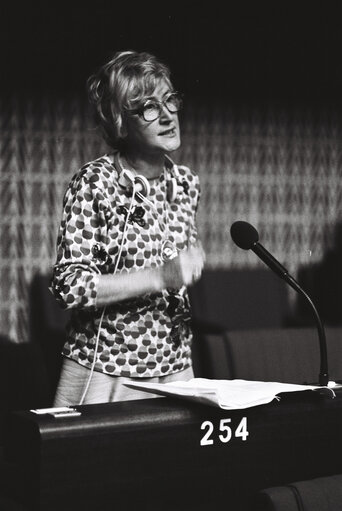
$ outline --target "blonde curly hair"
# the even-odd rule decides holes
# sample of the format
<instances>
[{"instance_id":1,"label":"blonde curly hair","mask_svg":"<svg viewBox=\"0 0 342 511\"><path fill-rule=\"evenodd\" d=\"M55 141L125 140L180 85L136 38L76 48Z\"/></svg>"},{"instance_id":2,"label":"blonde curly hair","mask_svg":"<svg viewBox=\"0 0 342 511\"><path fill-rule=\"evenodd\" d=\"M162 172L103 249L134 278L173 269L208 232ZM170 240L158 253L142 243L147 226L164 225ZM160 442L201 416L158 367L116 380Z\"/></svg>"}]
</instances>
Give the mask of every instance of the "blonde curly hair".
<instances>
[{"instance_id":1,"label":"blonde curly hair","mask_svg":"<svg viewBox=\"0 0 342 511\"><path fill-rule=\"evenodd\" d=\"M93 75L87 81L88 97L95 110L95 115L105 141L116 150L124 137L124 110L136 107L147 97L152 95L159 82L163 80L172 88L169 68L154 56L146 52L124 51L117 53Z\"/></svg>"}]
</instances>

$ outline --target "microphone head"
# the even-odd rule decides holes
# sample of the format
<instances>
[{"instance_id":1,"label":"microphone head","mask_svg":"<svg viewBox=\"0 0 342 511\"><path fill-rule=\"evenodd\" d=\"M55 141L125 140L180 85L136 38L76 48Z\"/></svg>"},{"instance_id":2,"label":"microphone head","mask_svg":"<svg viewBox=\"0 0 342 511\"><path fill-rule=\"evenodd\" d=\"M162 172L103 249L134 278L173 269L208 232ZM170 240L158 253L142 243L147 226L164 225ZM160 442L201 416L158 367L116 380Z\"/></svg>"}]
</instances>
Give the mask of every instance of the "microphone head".
<instances>
[{"instance_id":1,"label":"microphone head","mask_svg":"<svg viewBox=\"0 0 342 511\"><path fill-rule=\"evenodd\" d=\"M259 236L257 231L252 225L247 222L243 221L237 221L232 224L230 231L231 236L235 244L240 248L247 250L251 249L259 240Z\"/></svg>"}]
</instances>

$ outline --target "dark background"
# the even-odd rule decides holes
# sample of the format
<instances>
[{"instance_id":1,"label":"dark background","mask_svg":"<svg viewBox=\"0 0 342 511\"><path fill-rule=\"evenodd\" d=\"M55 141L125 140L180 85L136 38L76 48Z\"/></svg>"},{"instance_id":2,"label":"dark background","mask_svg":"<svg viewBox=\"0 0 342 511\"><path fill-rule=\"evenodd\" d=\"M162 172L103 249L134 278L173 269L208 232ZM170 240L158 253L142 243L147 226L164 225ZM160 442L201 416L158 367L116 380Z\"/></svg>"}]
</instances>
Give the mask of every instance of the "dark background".
<instances>
[{"instance_id":1,"label":"dark background","mask_svg":"<svg viewBox=\"0 0 342 511\"><path fill-rule=\"evenodd\" d=\"M126 2L36 2L8 2L0 8L0 34L2 79L0 89L4 92L83 92L86 78L115 51L127 49L146 50L155 54L170 65L177 88L194 98L221 98L231 101L260 101L269 100L297 102L324 102L339 101L342 83L342 37L341 22L342 1L276 1L260 1L210 2L156 3L146 2L136 5Z\"/></svg>"}]
</instances>

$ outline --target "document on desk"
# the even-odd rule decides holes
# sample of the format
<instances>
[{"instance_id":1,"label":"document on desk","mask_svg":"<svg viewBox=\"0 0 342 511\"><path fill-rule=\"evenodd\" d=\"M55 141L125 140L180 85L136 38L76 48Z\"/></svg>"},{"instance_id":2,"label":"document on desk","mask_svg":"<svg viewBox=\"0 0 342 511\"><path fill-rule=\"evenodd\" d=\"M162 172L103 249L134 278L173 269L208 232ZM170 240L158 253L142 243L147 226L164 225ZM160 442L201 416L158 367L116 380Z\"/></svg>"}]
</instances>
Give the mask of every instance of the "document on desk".
<instances>
[{"instance_id":1,"label":"document on desk","mask_svg":"<svg viewBox=\"0 0 342 511\"><path fill-rule=\"evenodd\" d=\"M195 401L228 410L248 408L269 403L275 399L279 400L282 393L309 391L319 391L335 397L334 391L327 387L291 384L274 382L252 381L238 379L232 380L220 380L201 378L194 378L188 381L171 382L166 384L143 382L136 382L124 383L128 387L138 389L158 395L176 397Z\"/></svg>"}]
</instances>

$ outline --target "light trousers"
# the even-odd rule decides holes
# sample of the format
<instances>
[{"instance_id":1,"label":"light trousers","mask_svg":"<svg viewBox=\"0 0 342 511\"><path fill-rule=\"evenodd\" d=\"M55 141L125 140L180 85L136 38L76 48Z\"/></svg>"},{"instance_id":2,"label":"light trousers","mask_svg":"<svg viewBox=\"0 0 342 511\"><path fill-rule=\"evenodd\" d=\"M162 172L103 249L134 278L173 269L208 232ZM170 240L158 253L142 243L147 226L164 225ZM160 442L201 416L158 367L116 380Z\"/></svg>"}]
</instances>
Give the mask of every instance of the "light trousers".
<instances>
[{"instance_id":1,"label":"light trousers","mask_svg":"<svg viewBox=\"0 0 342 511\"><path fill-rule=\"evenodd\" d=\"M63 364L54 402L54 406L74 406L80 404L80 402L91 375L90 383L82 404L90 404L133 400L142 399L156 398L161 396L140 390L127 387L123 384L135 381L142 382L165 383L175 381L187 381L194 377L193 369L190 367L182 371L165 376L148 378L133 378L116 376L112 376L95 371L91 374L91 370L68 358L64 358Z\"/></svg>"}]
</instances>

